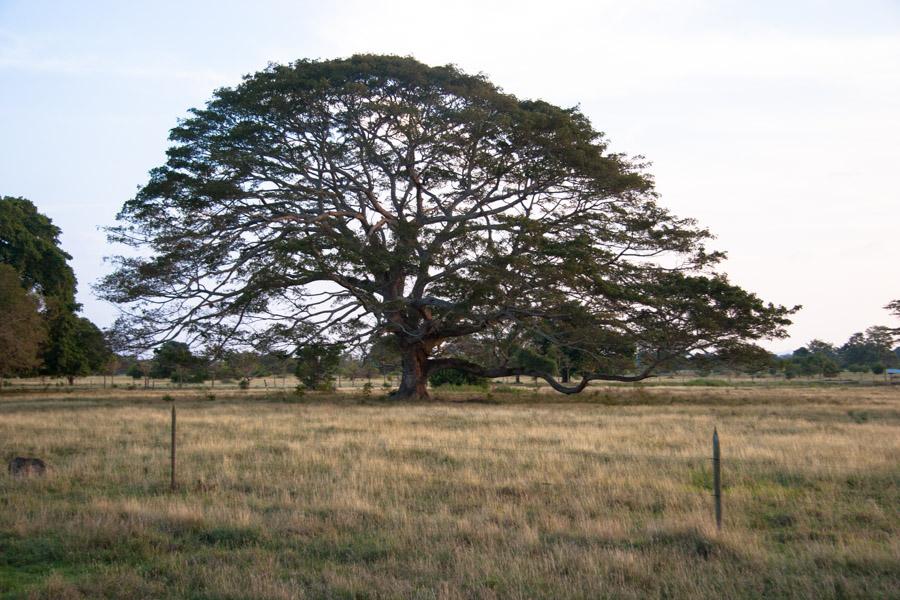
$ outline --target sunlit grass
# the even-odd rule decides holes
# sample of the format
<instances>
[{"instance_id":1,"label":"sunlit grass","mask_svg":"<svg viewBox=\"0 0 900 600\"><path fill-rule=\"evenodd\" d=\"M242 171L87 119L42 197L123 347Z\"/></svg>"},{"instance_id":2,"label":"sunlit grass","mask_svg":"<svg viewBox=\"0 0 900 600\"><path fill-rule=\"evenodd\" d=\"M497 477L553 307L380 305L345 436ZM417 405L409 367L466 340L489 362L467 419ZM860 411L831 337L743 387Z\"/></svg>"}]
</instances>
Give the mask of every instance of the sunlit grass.
<instances>
[{"instance_id":1,"label":"sunlit grass","mask_svg":"<svg viewBox=\"0 0 900 600\"><path fill-rule=\"evenodd\" d=\"M221 395L213 402L194 391L174 392L179 424L179 490L168 491L169 404L159 392L58 397L4 396L0 403L1 456L37 456L48 460L50 473L45 479L0 479L0 588L8 597L71 598L308 598L363 597L437 598L680 597L888 597L897 594L900 567L900 392L897 388L756 390L603 388L568 403L553 395L445 393L433 404L393 405L378 398ZM725 526L715 532L711 501L710 438L714 425L720 430L724 461Z\"/></svg>"}]
</instances>

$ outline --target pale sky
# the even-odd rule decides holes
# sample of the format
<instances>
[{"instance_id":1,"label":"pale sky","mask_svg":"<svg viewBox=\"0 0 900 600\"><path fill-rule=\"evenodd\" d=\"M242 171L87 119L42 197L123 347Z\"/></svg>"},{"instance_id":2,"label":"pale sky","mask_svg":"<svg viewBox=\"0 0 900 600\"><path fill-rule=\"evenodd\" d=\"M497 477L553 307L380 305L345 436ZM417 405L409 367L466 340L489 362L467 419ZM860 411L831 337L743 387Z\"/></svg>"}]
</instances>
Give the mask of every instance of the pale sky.
<instances>
[{"instance_id":1,"label":"pale sky","mask_svg":"<svg viewBox=\"0 0 900 600\"><path fill-rule=\"evenodd\" d=\"M613 151L644 155L651 162L662 204L709 227L718 236L714 246L730 254L723 268L735 282L776 303L803 305L787 340L763 344L780 353L817 338L841 344L850 334L875 324L897 325L882 307L900 295L898 228L900 217L900 11L899 1L666 1L502 2L498 1L190 2L44 2L37 0L0 0L0 195L27 196L63 230L62 245L72 255L85 315L102 327L112 323L116 310L93 297L89 285L108 270L101 258L112 253L99 227L111 224L118 209L146 181L147 171L163 163L168 131L190 107L202 106L215 88L237 84L242 74L301 58L335 58L365 52L411 55L428 64L455 63L467 72L482 72L507 92L564 106L578 105L609 138Z\"/></svg>"}]
</instances>

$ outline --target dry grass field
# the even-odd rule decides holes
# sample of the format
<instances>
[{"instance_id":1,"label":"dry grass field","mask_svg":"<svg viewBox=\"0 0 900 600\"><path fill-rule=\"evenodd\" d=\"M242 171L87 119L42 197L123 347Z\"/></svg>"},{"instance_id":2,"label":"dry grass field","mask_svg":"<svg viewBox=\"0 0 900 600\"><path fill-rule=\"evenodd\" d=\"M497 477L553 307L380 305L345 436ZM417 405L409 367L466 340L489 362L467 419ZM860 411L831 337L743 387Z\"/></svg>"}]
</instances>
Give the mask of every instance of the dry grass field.
<instances>
[{"instance_id":1,"label":"dry grass field","mask_svg":"<svg viewBox=\"0 0 900 600\"><path fill-rule=\"evenodd\" d=\"M0 395L0 457L35 456L48 460L46 478L0 477L0 598L698 598L809 598L900 597L900 386L874 388L781 389L599 388L577 399L496 392L473 402L471 394L447 394L432 404L400 405L350 396L231 394L209 399L195 391L171 392L178 410L179 489L168 490L169 409L160 391ZM710 441L714 425L722 438L725 527L717 533L712 515Z\"/></svg>"}]
</instances>

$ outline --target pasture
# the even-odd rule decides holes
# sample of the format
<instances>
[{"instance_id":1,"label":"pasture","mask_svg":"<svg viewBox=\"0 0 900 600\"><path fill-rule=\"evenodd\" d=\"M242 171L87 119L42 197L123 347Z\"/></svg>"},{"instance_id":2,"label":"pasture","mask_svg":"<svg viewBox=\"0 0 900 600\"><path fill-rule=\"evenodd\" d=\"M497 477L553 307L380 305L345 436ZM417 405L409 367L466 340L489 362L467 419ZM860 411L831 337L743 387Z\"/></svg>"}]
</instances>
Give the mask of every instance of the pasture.
<instances>
[{"instance_id":1,"label":"pasture","mask_svg":"<svg viewBox=\"0 0 900 600\"><path fill-rule=\"evenodd\" d=\"M397 404L349 393L331 395L222 391L213 399L195 390L170 390L171 401L162 401L163 390L103 390L0 395L0 456L40 456L50 465L46 477L16 478L0 474L0 598L541 598L784 597L827 598L900 596L900 387L598 387L575 399L543 394L484 393L444 394L429 404ZM712 511L710 441L714 425L723 439L724 527L716 532ZM169 411L174 402L178 411L178 488L169 490Z\"/></svg>"}]
</instances>

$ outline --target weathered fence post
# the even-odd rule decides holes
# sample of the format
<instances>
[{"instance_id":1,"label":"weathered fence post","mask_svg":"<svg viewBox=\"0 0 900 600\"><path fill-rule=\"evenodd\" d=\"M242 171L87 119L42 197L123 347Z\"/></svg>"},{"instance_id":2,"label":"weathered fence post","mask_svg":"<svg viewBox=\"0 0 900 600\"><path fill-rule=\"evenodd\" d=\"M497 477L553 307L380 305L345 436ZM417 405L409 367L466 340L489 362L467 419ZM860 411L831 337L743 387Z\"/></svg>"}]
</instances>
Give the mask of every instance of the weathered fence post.
<instances>
[{"instance_id":1,"label":"weathered fence post","mask_svg":"<svg viewBox=\"0 0 900 600\"><path fill-rule=\"evenodd\" d=\"M713 483L714 493L715 515L717 529L721 530L722 525L721 484L720 462L721 464L719 438L716 428L714 428L713 443Z\"/></svg>"},{"instance_id":2,"label":"weathered fence post","mask_svg":"<svg viewBox=\"0 0 900 600\"><path fill-rule=\"evenodd\" d=\"M173 404L171 412L171 489L176 490L176 409Z\"/></svg>"}]
</instances>

